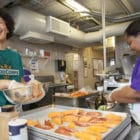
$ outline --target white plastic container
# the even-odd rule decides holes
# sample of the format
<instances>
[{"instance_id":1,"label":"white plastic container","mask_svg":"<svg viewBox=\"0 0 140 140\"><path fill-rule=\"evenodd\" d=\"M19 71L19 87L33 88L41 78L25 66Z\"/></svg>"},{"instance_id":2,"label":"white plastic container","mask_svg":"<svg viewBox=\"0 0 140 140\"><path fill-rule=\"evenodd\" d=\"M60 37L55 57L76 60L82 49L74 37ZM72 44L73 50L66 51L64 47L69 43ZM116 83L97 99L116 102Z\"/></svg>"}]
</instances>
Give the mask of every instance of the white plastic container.
<instances>
[{"instance_id":1,"label":"white plastic container","mask_svg":"<svg viewBox=\"0 0 140 140\"><path fill-rule=\"evenodd\" d=\"M44 54L45 52L42 48L39 52L41 57L44 57Z\"/></svg>"},{"instance_id":2,"label":"white plastic container","mask_svg":"<svg viewBox=\"0 0 140 140\"><path fill-rule=\"evenodd\" d=\"M25 50L25 55L29 55L29 49L27 47Z\"/></svg>"},{"instance_id":3,"label":"white plastic container","mask_svg":"<svg viewBox=\"0 0 140 140\"><path fill-rule=\"evenodd\" d=\"M8 124L9 130L9 140L28 140L27 125L27 120L25 119L15 119L11 120Z\"/></svg>"},{"instance_id":4,"label":"white plastic container","mask_svg":"<svg viewBox=\"0 0 140 140\"><path fill-rule=\"evenodd\" d=\"M8 131L9 133L8 128L8 122L13 119L16 119L18 116L18 112L14 111L10 112L0 112L0 140L8 140Z\"/></svg>"}]
</instances>

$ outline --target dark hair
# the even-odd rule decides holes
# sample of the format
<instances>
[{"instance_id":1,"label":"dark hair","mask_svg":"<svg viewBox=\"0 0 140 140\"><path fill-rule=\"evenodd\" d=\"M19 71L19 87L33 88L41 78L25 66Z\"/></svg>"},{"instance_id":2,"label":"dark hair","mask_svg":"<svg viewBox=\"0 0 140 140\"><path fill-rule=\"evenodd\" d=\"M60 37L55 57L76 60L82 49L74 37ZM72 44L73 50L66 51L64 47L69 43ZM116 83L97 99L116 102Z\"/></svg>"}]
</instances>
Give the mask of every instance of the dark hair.
<instances>
[{"instance_id":1,"label":"dark hair","mask_svg":"<svg viewBox=\"0 0 140 140\"><path fill-rule=\"evenodd\" d=\"M126 29L124 33L128 36L137 36L140 32L140 20L135 20L137 21L133 21Z\"/></svg>"},{"instance_id":2,"label":"dark hair","mask_svg":"<svg viewBox=\"0 0 140 140\"><path fill-rule=\"evenodd\" d=\"M9 32L7 34L6 38L8 39L13 35L14 27L14 22L13 18L9 15L9 13L4 10L6 9L0 8L0 17L4 20L6 25Z\"/></svg>"}]
</instances>

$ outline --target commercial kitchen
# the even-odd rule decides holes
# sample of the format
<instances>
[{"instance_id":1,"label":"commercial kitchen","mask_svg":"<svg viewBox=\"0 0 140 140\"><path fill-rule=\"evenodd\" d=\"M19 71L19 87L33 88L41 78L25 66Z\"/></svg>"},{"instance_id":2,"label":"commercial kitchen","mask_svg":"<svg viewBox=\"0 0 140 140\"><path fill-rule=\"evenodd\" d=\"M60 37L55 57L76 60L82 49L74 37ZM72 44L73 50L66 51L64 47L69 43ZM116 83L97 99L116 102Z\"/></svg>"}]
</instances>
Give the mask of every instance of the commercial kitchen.
<instances>
[{"instance_id":1,"label":"commercial kitchen","mask_svg":"<svg viewBox=\"0 0 140 140\"><path fill-rule=\"evenodd\" d=\"M138 56L131 51L129 46L124 39L124 31L131 22L140 18L140 1L136 0L0 0L0 7L3 8L11 15L15 22L14 36L7 41L7 47L21 54L24 71L24 77L32 78L32 76L38 81L43 84L43 97L36 100L22 103L15 103L16 108L20 106L18 114L18 119L24 119L27 121L25 133L22 135L23 131L15 136L8 132L8 122L6 119L6 124L2 123L6 115L0 112L0 122L2 125L7 125L4 133L0 128L0 140L16 140L20 139L29 140L99 140L140 140L140 117L135 122L129 109L130 109L130 104L120 103L117 102L109 103L102 107L97 109L94 105L101 88L104 97L108 96L113 90L130 84L132 71ZM26 132L26 139L24 136Z\"/></svg>"}]
</instances>

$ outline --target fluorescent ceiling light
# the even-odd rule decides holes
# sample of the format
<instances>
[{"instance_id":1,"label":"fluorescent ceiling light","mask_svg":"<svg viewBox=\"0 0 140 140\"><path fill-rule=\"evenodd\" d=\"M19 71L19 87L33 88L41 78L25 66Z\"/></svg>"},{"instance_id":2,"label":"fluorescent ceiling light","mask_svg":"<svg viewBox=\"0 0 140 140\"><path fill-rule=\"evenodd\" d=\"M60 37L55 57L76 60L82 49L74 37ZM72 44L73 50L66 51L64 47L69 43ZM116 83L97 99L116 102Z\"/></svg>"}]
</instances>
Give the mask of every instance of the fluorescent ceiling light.
<instances>
[{"instance_id":1,"label":"fluorescent ceiling light","mask_svg":"<svg viewBox=\"0 0 140 140\"><path fill-rule=\"evenodd\" d=\"M45 19L43 19L36 17L35 19L39 21L40 22L45 23L46 22Z\"/></svg>"},{"instance_id":2,"label":"fluorescent ceiling light","mask_svg":"<svg viewBox=\"0 0 140 140\"><path fill-rule=\"evenodd\" d=\"M90 12L87 8L82 5L74 0L65 0L65 3L77 12ZM88 15L90 14L84 13L79 13L84 16Z\"/></svg>"}]
</instances>

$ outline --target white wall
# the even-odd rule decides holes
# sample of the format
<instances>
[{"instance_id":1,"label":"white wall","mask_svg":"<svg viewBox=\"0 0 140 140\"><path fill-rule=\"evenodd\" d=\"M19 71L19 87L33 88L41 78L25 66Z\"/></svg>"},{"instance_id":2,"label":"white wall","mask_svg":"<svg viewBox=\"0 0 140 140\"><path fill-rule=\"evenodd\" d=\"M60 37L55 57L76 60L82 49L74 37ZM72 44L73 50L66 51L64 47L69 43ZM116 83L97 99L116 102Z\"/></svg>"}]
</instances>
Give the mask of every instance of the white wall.
<instances>
[{"instance_id":1,"label":"white wall","mask_svg":"<svg viewBox=\"0 0 140 140\"><path fill-rule=\"evenodd\" d=\"M78 85L79 89L85 86L92 86L90 87L94 88L95 77L93 77L93 66L92 62L93 58L101 58L102 54L95 52L97 51L93 52L92 47L94 46L87 48L83 48L79 50L76 51L76 50L73 51L72 47L61 44L48 44L44 45L36 44L32 44L18 40L18 36L14 36L9 40L8 41L7 45L14 49L18 50L20 53L25 54L25 49L27 48L32 51L36 51L38 54L40 49L43 49L51 53L50 60L49 58L47 62L45 59L39 59L39 73L34 74L37 75L54 75L55 77L55 81L58 82L59 82L59 72L56 72L55 69L55 60L58 59L63 59L68 61L68 59L71 61L67 62L70 63L74 58L71 60L69 58L74 56L72 52L76 52L79 56L78 61L73 61L72 63L78 63L78 68L77 65L73 64L71 65L75 65L75 67L73 66L72 70L77 70L78 72ZM84 58L87 58L87 63L88 61L87 68L87 75L85 78L84 75L84 62L83 64ZM29 68L29 62L30 58L21 57L23 58L23 63L25 67ZM70 65L69 64L66 66L70 67ZM72 53L68 55L65 55L69 53ZM66 57L67 56L69 57Z\"/></svg>"},{"instance_id":2,"label":"white wall","mask_svg":"<svg viewBox=\"0 0 140 140\"><path fill-rule=\"evenodd\" d=\"M58 44L48 44L44 45L36 44L32 44L25 42L19 40L18 37L19 36L13 36L9 41L8 39L7 45L11 47L11 49L15 50L15 49L20 52L20 53L25 54L25 49L27 48L31 51L36 51L38 55L39 54L39 50L42 49L46 50L46 51L50 52L50 57L47 61L47 59L39 59L39 73L35 73L35 75L54 75L57 81L57 78L59 78L59 76L57 72L55 70L55 63L54 65L55 59L64 59L65 61L65 53L69 51L71 51L72 47L64 45ZM22 57L23 63L25 67L29 68L29 64L30 58L24 57Z\"/></svg>"}]
</instances>

